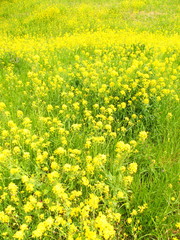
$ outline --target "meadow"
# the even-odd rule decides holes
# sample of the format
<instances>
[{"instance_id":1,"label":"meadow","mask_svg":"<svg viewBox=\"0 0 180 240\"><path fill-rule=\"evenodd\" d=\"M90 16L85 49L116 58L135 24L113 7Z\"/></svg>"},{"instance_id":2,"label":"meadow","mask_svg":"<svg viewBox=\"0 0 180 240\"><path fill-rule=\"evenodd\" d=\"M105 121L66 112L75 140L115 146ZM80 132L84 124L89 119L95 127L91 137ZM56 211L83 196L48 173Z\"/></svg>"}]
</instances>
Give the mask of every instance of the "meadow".
<instances>
[{"instance_id":1,"label":"meadow","mask_svg":"<svg viewBox=\"0 0 180 240\"><path fill-rule=\"evenodd\" d=\"M180 79L179 74L180 70L179 1L160 0L19 0L0 0L0 240L30 239L51 240L178 240L180 235L179 206L180 159L179 155L180 143Z\"/></svg>"}]
</instances>

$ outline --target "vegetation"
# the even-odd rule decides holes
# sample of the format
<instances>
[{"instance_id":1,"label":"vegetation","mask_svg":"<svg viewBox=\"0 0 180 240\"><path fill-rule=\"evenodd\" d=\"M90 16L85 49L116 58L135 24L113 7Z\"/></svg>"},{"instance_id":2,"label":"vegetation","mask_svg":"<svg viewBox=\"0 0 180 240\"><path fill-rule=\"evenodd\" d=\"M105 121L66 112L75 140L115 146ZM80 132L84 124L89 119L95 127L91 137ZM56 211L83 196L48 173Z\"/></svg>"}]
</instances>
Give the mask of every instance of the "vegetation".
<instances>
[{"instance_id":1,"label":"vegetation","mask_svg":"<svg viewBox=\"0 0 180 240\"><path fill-rule=\"evenodd\" d=\"M179 218L179 176L180 122L179 93L180 86L179 77L179 57L180 41L179 34L178 1L160 0L90 0L42 0L0 1L0 158L0 239L9 240L15 239L94 240L178 240L180 225Z\"/></svg>"}]
</instances>

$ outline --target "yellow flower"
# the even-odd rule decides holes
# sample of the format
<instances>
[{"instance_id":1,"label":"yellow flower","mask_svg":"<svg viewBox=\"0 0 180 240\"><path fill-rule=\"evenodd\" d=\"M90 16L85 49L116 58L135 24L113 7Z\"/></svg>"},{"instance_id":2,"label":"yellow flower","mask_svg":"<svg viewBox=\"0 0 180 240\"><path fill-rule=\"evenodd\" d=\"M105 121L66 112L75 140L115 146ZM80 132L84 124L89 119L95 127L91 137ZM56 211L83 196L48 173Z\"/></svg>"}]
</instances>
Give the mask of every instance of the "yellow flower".
<instances>
[{"instance_id":1,"label":"yellow flower","mask_svg":"<svg viewBox=\"0 0 180 240\"><path fill-rule=\"evenodd\" d=\"M172 113L169 112L166 117L169 121L172 117L173 116Z\"/></svg>"},{"instance_id":2,"label":"yellow flower","mask_svg":"<svg viewBox=\"0 0 180 240\"><path fill-rule=\"evenodd\" d=\"M16 185L16 183L15 185L12 181L8 186L9 191L14 195L16 195L18 190L18 187Z\"/></svg>"},{"instance_id":3,"label":"yellow flower","mask_svg":"<svg viewBox=\"0 0 180 240\"><path fill-rule=\"evenodd\" d=\"M44 222L46 227L48 227L48 228L52 226L54 222L54 219L51 217L47 218Z\"/></svg>"},{"instance_id":4,"label":"yellow flower","mask_svg":"<svg viewBox=\"0 0 180 240\"><path fill-rule=\"evenodd\" d=\"M5 236L9 235L8 234L8 232L4 232L0 235Z\"/></svg>"},{"instance_id":5,"label":"yellow flower","mask_svg":"<svg viewBox=\"0 0 180 240\"><path fill-rule=\"evenodd\" d=\"M83 124L72 124L71 128L76 131L79 131L81 129L82 125Z\"/></svg>"},{"instance_id":6,"label":"yellow flower","mask_svg":"<svg viewBox=\"0 0 180 240\"><path fill-rule=\"evenodd\" d=\"M106 124L104 127L107 131L111 131L112 128L110 124Z\"/></svg>"},{"instance_id":7,"label":"yellow flower","mask_svg":"<svg viewBox=\"0 0 180 240\"><path fill-rule=\"evenodd\" d=\"M126 186L131 184L133 180L133 177L131 176L127 176L123 177L124 182Z\"/></svg>"},{"instance_id":8,"label":"yellow flower","mask_svg":"<svg viewBox=\"0 0 180 240\"><path fill-rule=\"evenodd\" d=\"M19 169L17 168L12 168L11 167L10 172L12 175L18 173L19 171Z\"/></svg>"},{"instance_id":9,"label":"yellow flower","mask_svg":"<svg viewBox=\"0 0 180 240\"><path fill-rule=\"evenodd\" d=\"M114 237L115 233L114 227L108 222L106 216L100 212L96 219L95 220L95 227L99 229L100 235L106 239L109 239Z\"/></svg>"},{"instance_id":10,"label":"yellow flower","mask_svg":"<svg viewBox=\"0 0 180 240\"><path fill-rule=\"evenodd\" d=\"M180 229L180 222L178 222L175 224L176 228Z\"/></svg>"},{"instance_id":11,"label":"yellow flower","mask_svg":"<svg viewBox=\"0 0 180 240\"><path fill-rule=\"evenodd\" d=\"M122 191L118 191L117 196L119 198L124 198L124 193Z\"/></svg>"},{"instance_id":12,"label":"yellow flower","mask_svg":"<svg viewBox=\"0 0 180 240\"><path fill-rule=\"evenodd\" d=\"M132 118L136 119L137 117L137 115L136 114L132 114Z\"/></svg>"},{"instance_id":13,"label":"yellow flower","mask_svg":"<svg viewBox=\"0 0 180 240\"><path fill-rule=\"evenodd\" d=\"M139 140L143 142L144 141L146 140L148 136L148 132L144 131L140 131L142 132L139 132Z\"/></svg>"},{"instance_id":14,"label":"yellow flower","mask_svg":"<svg viewBox=\"0 0 180 240\"><path fill-rule=\"evenodd\" d=\"M120 169L120 171L124 173L126 171L126 167L125 166L121 166Z\"/></svg>"},{"instance_id":15,"label":"yellow flower","mask_svg":"<svg viewBox=\"0 0 180 240\"><path fill-rule=\"evenodd\" d=\"M87 147L87 149L91 147L91 141L90 140L86 140L85 147L86 149Z\"/></svg>"},{"instance_id":16,"label":"yellow flower","mask_svg":"<svg viewBox=\"0 0 180 240\"><path fill-rule=\"evenodd\" d=\"M31 183L26 183L26 189L28 192L32 192L34 189L34 185Z\"/></svg>"},{"instance_id":17,"label":"yellow flower","mask_svg":"<svg viewBox=\"0 0 180 240\"><path fill-rule=\"evenodd\" d=\"M137 165L138 167L137 163L133 162L134 163L130 163L128 167L129 173L132 174L137 172Z\"/></svg>"},{"instance_id":18,"label":"yellow flower","mask_svg":"<svg viewBox=\"0 0 180 240\"><path fill-rule=\"evenodd\" d=\"M0 221L3 223L8 223L9 221L10 220L8 215L6 215L2 210L0 213Z\"/></svg>"},{"instance_id":19,"label":"yellow flower","mask_svg":"<svg viewBox=\"0 0 180 240\"><path fill-rule=\"evenodd\" d=\"M4 102L0 102L0 111L3 111L6 107L5 103Z\"/></svg>"},{"instance_id":20,"label":"yellow flower","mask_svg":"<svg viewBox=\"0 0 180 240\"><path fill-rule=\"evenodd\" d=\"M9 216L12 212L13 211L16 209L10 205L8 205L5 210L5 211Z\"/></svg>"},{"instance_id":21,"label":"yellow flower","mask_svg":"<svg viewBox=\"0 0 180 240\"><path fill-rule=\"evenodd\" d=\"M132 218L128 218L127 221L128 224L131 224L132 222Z\"/></svg>"},{"instance_id":22,"label":"yellow flower","mask_svg":"<svg viewBox=\"0 0 180 240\"><path fill-rule=\"evenodd\" d=\"M89 184L89 181L86 177L82 177L82 184L86 186L90 185Z\"/></svg>"},{"instance_id":23,"label":"yellow flower","mask_svg":"<svg viewBox=\"0 0 180 240\"><path fill-rule=\"evenodd\" d=\"M123 132L126 132L128 130L123 126L119 129Z\"/></svg>"},{"instance_id":24,"label":"yellow flower","mask_svg":"<svg viewBox=\"0 0 180 240\"><path fill-rule=\"evenodd\" d=\"M26 224L22 224L20 227L21 230L23 231L28 230L28 225Z\"/></svg>"},{"instance_id":25,"label":"yellow flower","mask_svg":"<svg viewBox=\"0 0 180 240\"><path fill-rule=\"evenodd\" d=\"M26 116L23 120L23 123L22 124L26 127L30 127L31 126L31 122L33 122L27 117Z\"/></svg>"},{"instance_id":26,"label":"yellow flower","mask_svg":"<svg viewBox=\"0 0 180 240\"><path fill-rule=\"evenodd\" d=\"M121 103L121 108L124 109L126 108L126 103L124 102Z\"/></svg>"},{"instance_id":27,"label":"yellow flower","mask_svg":"<svg viewBox=\"0 0 180 240\"><path fill-rule=\"evenodd\" d=\"M53 106L50 104L48 105L47 106L47 111L50 112L53 110Z\"/></svg>"},{"instance_id":28,"label":"yellow flower","mask_svg":"<svg viewBox=\"0 0 180 240\"><path fill-rule=\"evenodd\" d=\"M51 168L54 169L59 169L59 167L58 163L54 161L54 162L51 163Z\"/></svg>"},{"instance_id":29,"label":"yellow flower","mask_svg":"<svg viewBox=\"0 0 180 240\"><path fill-rule=\"evenodd\" d=\"M44 233L46 230L46 224L44 222L40 222L37 226L36 231L35 229L32 233L32 237L35 238L42 237Z\"/></svg>"},{"instance_id":30,"label":"yellow flower","mask_svg":"<svg viewBox=\"0 0 180 240\"><path fill-rule=\"evenodd\" d=\"M17 146L15 147L14 147L13 151L15 154L19 154L21 151L19 147Z\"/></svg>"},{"instance_id":31,"label":"yellow flower","mask_svg":"<svg viewBox=\"0 0 180 240\"><path fill-rule=\"evenodd\" d=\"M22 182L25 183L29 181L29 180L28 176L24 175L21 177Z\"/></svg>"},{"instance_id":32,"label":"yellow flower","mask_svg":"<svg viewBox=\"0 0 180 240\"><path fill-rule=\"evenodd\" d=\"M141 214L145 209L149 208L148 207L147 203L143 204L142 206L138 206L138 210Z\"/></svg>"},{"instance_id":33,"label":"yellow flower","mask_svg":"<svg viewBox=\"0 0 180 240\"><path fill-rule=\"evenodd\" d=\"M96 232L89 230L90 229L86 227L85 235L87 240L93 240L97 239L97 237Z\"/></svg>"},{"instance_id":34,"label":"yellow flower","mask_svg":"<svg viewBox=\"0 0 180 240\"><path fill-rule=\"evenodd\" d=\"M17 231L14 235L13 237L19 239L24 239L24 233L21 229L21 231Z\"/></svg>"},{"instance_id":35,"label":"yellow flower","mask_svg":"<svg viewBox=\"0 0 180 240\"><path fill-rule=\"evenodd\" d=\"M93 208L93 209L97 209L98 208L99 198L94 194L90 194L90 199L88 201L89 206Z\"/></svg>"},{"instance_id":36,"label":"yellow flower","mask_svg":"<svg viewBox=\"0 0 180 240\"><path fill-rule=\"evenodd\" d=\"M18 118L22 118L23 116L23 112L21 110L17 110L17 116Z\"/></svg>"},{"instance_id":37,"label":"yellow flower","mask_svg":"<svg viewBox=\"0 0 180 240\"><path fill-rule=\"evenodd\" d=\"M136 216L138 212L134 209L133 209L131 213L131 216Z\"/></svg>"},{"instance_id":38,"label":"yellow flower","mask_svg":"<svg viewBox=\"0 0 180 240\"><path fill-rule=\"evenodd\" d=\"M65 192L65 190L62 185L63 184L59 183L55 185L52 190L53 190L53 193L60 198L64 200L68 198L68 196Z\"/></svg>"},{"instance_id":39,"label":"yellow flower","mask_svg":"<svg viewBox=\"0 0 180 240\"><path fill-rule=\"evenodd\" d=\"M24 152L23 154L23 158L27 160L31 159L30 158L30 153L28 152Z\"/></svg>"},{"instance_id":40,"label":"yellow flower","mask_svg":"<svg viewBox=\"0 0 180 240\"><path fill-rule=\"evenodd\" d=\"M149 98L148 100L147 98L143 100L144 105L145 104L149 104Z\"/></svg>"},{"instance_id":41,"label":"yellow flower","mask_svg":"<svg viewBox=\"0 0 180 240\"><path fill-rule=\"evenodd\" d=\"M25 212L27 213L32 211L34 208L33 204L32 203L28 201L24 206L25 207L23 207Z\"/></svg>"},{"instance_id":42,"label":"yellow flower","mask_svg":"<svg viewBox=\"0 0 180 240\"><path fill-rule=\"evenodd\" d=\"M137 146L137 142L135 140L131 140L130 142L130 146L131 144L134 148L135 147Z\"/></svg>"},{"instance_id":43,"label":"yellow flower","mask_svg":"<svg viewBox=\"0 0 180 240\"><path fill-rule=\"evenodd\" d=\"M54 152L55 154L59 155L63 155L67 152L66 151L64 148L61 147L57 148Z\"/></svg>"},{"instance_id":44,"label":"yellow flower","mask_svg":"<svg viewBox=\"0 0 180 240\"><path fill-rule=\"evenodd\" d=\"M25 216L25 220L28 224L29 223L32 221L32 216Z\"/></svg>"},{"instance_id":45,"label":"yellow flower","mask_svg":"<svg viewBox=\"0 0 180 240\"><path fill-rule=\"evenodd\" d=\"M120 153L121 152L126 152L124 151L130 152L131 148L132 147L128 144L126 144L122 141L118 141L120 142L117 142L116 147L116 152Z\"/></svg>"},{"instance_id":46,"label":"yellow flower","mask_svg":"<svg viewBox=\"0 0 180 240\"><path fill-rule=\"evenodd\" d=\"M9 134L10 133L6 130L3 130L2 133L1 133L4 138L6 138Z\"/></svg>"}]
</instances>

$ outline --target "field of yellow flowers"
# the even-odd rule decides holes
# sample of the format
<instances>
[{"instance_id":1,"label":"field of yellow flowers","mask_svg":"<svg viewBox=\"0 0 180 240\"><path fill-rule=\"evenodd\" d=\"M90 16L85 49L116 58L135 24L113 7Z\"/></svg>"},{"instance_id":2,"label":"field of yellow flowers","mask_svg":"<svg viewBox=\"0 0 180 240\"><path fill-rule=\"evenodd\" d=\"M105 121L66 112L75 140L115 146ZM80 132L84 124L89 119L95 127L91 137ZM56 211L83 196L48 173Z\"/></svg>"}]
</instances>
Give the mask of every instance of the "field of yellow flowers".
<instances>
[{"instance_id":1,"label":"field of yellow flowers","mask_svg":"<svg viewBox=\"0 0 180 240\"><path fill-rule=\"evenodd\" d=\"M180 235L179 208L179 188L180 110L179 103L180 95L179 60L180 41L179 32L178 1L162 0L56 0L8 0L0 2L0 240L28 240L32 239L47 240L178 240Z\"/></svg>"}]
</instances>

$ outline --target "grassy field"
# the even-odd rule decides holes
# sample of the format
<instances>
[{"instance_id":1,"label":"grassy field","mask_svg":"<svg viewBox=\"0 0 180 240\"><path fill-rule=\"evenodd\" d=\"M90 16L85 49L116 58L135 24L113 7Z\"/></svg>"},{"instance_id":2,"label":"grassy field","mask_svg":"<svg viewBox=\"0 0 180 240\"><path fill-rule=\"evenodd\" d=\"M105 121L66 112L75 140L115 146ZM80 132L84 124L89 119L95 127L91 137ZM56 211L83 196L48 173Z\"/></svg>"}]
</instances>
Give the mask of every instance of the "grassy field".
<instances>
[{"instance_id":1,"label":"grassy field","mask_svg":"<svg viewBox=\"0 0 180 240\"><path fill-rule=\"evenodd\" d=\"M160 0L31 0L0 0L0 239L7 240L17 239L64 240L178 240L180 235L179 206L180 158L179 154L180 144L180 109L179 105L180 73L179 1Z\"/></svg>"}]
</instances>

